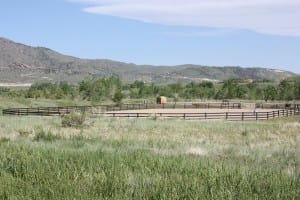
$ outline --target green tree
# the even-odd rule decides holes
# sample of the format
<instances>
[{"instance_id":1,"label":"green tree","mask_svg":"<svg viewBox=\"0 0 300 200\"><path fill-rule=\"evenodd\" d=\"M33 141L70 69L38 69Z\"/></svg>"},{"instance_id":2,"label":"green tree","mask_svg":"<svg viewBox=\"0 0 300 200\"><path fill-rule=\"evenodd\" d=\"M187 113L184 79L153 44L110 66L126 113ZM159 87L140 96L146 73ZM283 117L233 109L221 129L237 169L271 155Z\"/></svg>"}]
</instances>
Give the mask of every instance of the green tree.
<instances>
[{"instance_id":1,"label":"green tree","mask_svg":"<svg viewBox=\"0 0 300 200\"><path fill-rule=\"evenodd\" d=\"M244 85L241 84L237 86L235 90L235 97L239 98L240 99L247 99L249 96L249 92L247 87L248 86Z\"/></svg>"},{"instance_id":2,"label":"green tree","mask_svg":"<svg viewBox=\"0 0 300 200\"><path fill-rule=\"evenodd\" d=\"M295 91L295 82L290 80L285 79L283 80L279 83L278 89L279 87L278 91L279 99L282 100L289 100L287 101L295 99L296 94Z\"/></svg>"},{"instance_id":3,"label":"green tree","mask_svg":"<svg viewBox=\"0 0 300 200\"><path fill-rule=\"evenodd\" d=\"M236 89L238 85L237 80L233 79L228 79L230 80L225 80L223 84L221 89L216 93L216 98L219 99L231 99L237 96L236 93Z\"/></svg>"},{"instance_id":4,"label":"green tree","mask_svg":"<svg viewBox=\"0 0 300 200\"><path fill-rule=\"evenodd\" d=\"M300 98L300 76L299 76L295 78L295 99L299 100Z\"/></svg>"},{"instance_id":5,"label":"green tree","mask_svg":"<svg viewBox=\"0 0 300 200\"><path fill-rule=\"evenodd\" d=\"M268 100L275 100L277 96L277 91L276 87L272 85L268 85L263 91L264 99L267 103Z\"/></svg>"},{"instance_id":6,"label":"green tree","mask_svg":"<svg viewBox=\"0 0 300 200\"><path fill-rule=\"evenodd\" d=\"M117 105L121 105L122 103L122 102L124 95L121 90L117 90L113 96L112 101L113 99L113 103L114 101Z\"/></svg>"}]
</instances>

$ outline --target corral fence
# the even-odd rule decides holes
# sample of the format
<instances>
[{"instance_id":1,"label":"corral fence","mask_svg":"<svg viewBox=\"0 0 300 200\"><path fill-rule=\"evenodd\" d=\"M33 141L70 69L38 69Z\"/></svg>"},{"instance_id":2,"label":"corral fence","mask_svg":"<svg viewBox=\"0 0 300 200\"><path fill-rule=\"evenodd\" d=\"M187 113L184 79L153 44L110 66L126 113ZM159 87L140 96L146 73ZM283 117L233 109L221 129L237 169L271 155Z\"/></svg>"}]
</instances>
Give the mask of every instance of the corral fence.
<instances>
[{"instance_id":1,"label":"corral fence","mask_svg":"<svg viewBox=\"0 0 300 200\"><path fill-rule=\"evenodd\" d=\"M84 112L89 110L92 107L90 106L70 106L66 107L46 107L26 108L15 108L3 109L2 111L3 115L15 115L26 116L30 115L45 116L49 116L62 115L69 114L74 111L80 111Z\"/></svg>"},{"instance_id":2,"label":"corral fence","mask_svg":"<svg viewBox=\"0 0 300 200\"><path fill-rule=\"evenodd\" d=\"M226 103L214 102L206 103L202 102L198 103L199 102L192 103L194 102L190 102L188 103L176 103L156 104L125 104L117 106L115 105L105 105L105 110L108 111L132 110L152 109L197 109L204 108L209 109L213 108L222 109L240 109L241 107L241 103Z\"/></svg>"},{"instance_id":3,"label":"corral fence","mask_svg":"<svg viewBox=\"0 0 300 200\"><path fill-rule=\"evenodd\" d=\"M283 109L280 109L272 111L248 112L238 112L242 105L238 103L229 103L225 105L222 103L176 103L172 104L168 103L169 104L135 104L109 105L85 106L48 107L24 108L11 108L2 110L3 115L13 115L26 116L30 115L45 116L57 116L69 114L74 111L89 112L93 116L119 117L121 118L125 117L130 118L142 118L151 117L192 119L214 119L237 120L259 120L266 119L266 120L285 116L300 115L300 104L293 104L287 106L283 104L269 105L261 105L256 108L281 108L283 105ZM195 109L199 108L199 111L203 108L207 109L211 108L226 109L235 109L238 111L236 112L168 112L158 112L152 113L146 112L136 112L133 110L162 109ZM125 111L127 110L132 110L129 112L117 112L120 111Z\"/></svg>"},{"instance_id":4,"label":"corral fence","mask_svg":"<svg viewBox=\"0 0 300 200\"><path fill-rule=\"evenodd\" d=\"M226 104L220 103L170 103L166 104L131 104L111 105L107 105L85 106L76 106L54 107L46 107L24 108L15 108L3 109L2 112L5 115L30 115L49 116L62 115L71 113L73 111L80 111L89 112L93 114L102 114L106 112L112 111L133 110L156 109L188 109L207 108L207 109L211 108L215 108L226 109L224 108L233 109L238 109L241 107L239 103L230 103Z\"/></svg>"},{"instance_id":5,"label":"corral fence","mask_svg":"<svg viewBox=\"0 0 300 200\"><path fill-rule=\"evenodd\" d=\"M300 110L292 109L286 109L282 110L277 110L266 112L186 112L182 113L166 112L157 112L153 113L145 112L113 112L105 113L104 116L112 117L125 118L150 118L148 117L157 118L175 118L188 120L188 119L192 120L193 119L198 120L217 119L221 119L235 121L258 120L267 120L281 117L285 117L292 116L300 114Z\"/></svg>"}]
</instances>

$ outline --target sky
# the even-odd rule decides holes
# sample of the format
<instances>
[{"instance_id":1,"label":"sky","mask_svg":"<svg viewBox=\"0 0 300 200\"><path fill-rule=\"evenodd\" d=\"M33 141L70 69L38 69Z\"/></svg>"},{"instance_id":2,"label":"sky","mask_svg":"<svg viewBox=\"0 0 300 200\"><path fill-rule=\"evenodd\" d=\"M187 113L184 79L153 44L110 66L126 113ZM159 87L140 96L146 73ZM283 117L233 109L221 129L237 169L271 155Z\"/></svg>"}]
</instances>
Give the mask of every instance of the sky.
<instances>
[{"instance_id":1,"label":"sky","mask_svg":"<svg viewBox=\"0 0 300 200\"><path fill-rule=\"evenodd\" d=\"M285 70L300 73L300 0L160 0L2 0L0 4L0 36L23 44L46 47L64 54L82 58L99 59L109 59L128 63L158 65L171 65L192 64L216 66L262 67Z\"/></svg>"}]
</instances>

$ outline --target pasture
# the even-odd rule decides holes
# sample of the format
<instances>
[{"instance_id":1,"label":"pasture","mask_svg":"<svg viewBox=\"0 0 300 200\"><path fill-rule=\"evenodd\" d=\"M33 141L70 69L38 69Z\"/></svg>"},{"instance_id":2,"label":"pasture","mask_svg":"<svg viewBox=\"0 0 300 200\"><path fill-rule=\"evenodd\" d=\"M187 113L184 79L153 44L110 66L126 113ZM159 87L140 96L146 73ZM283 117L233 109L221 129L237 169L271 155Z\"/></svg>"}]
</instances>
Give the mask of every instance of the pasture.
<instances>
[{"instance_id":1,"label":"pasture","mask_svg":"<svg viewBox=\"0 0 300 200\"><path fill-rule=\"evenodd\" d=\"M0 198L5 199L299 199L300 191L299 158L300 116L283 117L260 121L227 121L183 120L179 118L127 118L87 117L83 125L76 127L63 127L59 116L42 117L38 116L0 116Z\"/></svg>"}]
</instances>

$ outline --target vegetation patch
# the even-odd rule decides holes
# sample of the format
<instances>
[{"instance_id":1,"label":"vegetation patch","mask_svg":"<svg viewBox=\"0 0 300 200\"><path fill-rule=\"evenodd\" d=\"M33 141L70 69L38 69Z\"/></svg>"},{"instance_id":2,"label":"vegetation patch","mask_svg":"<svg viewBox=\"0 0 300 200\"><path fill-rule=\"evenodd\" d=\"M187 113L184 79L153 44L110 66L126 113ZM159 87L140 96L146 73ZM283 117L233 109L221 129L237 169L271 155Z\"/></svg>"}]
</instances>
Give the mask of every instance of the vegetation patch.
<instances>
[{"instance_id":1,"label":"vegetation patch","mask_svg":"<svg viewBox=\"0 0 300 200\"><path fill-rule=\"evenodd\" d=\"M17 131L21 137L25 137L29 136L32 132L28 130L22 129L18 129Z\"/></svg>"},{"instance_id":2,"label":"vegetation patch","mask_svg":"<svg viewBox=\"0 0 300 200\"><path fill-rule=\"evenodd\" d=\"M3 137L1 138L0 139L0 145L2 143L6 143L10 141L10 138Z\"/></svg>"},{"instance_id":3,"label":"vegetation patch","mask_svg":"<svg viewBox=\"0 0 300 200\"><path fill-rule=\"evenodd\" d=\"M52 142L58 140L62 138L60 135L56 135L51 132L50 130L48 131L43 130L42 128L38 128L35 133L35 136L33 137L33 141L36 141L40 142L38 141Z\"/></svg>"},{"instance_id":4,"label":"vegetation patch","mask_svg":"<svg viewBox=\"0 0 300 200\"><path fill-rule=\"evenodd\" d=\"M1 146L0 150L6 152L0 154L1 163L0 168L0 173L2 184L0 188L0 198L27 199L146 199L251 199L294 199L298 196L297 189L299 185L296 179L285 175L274 169L266 169L262 167L244 169L237 166L233 167L223 162L210 161L196 157L178 156L162 156L138 150L124 153L107 153L100 150L94 151L53 150L46 148L33 149L29 147L11 145L13 146Z\"/></svg>"},{"instance_id":5,"label":"vegetation patch","mask_svg":"<svg viewBox=\"0 0 300 200\"><path fill-rule=\"evenodd\" d=\"M86 118L86 114L87 113L78 111L74 111L69 114L64 114L66 115L61 116L61 122L63 127L82 127L84 124Z\"/></svg>"}]
</instances>

